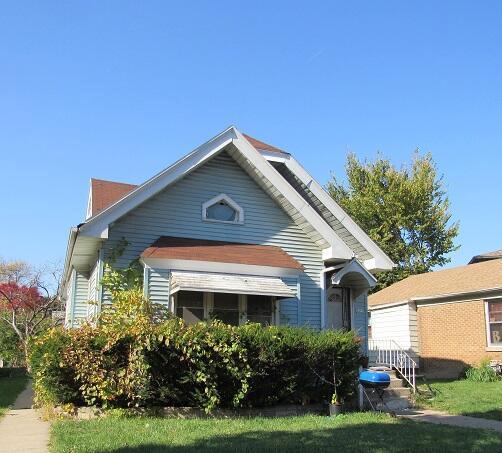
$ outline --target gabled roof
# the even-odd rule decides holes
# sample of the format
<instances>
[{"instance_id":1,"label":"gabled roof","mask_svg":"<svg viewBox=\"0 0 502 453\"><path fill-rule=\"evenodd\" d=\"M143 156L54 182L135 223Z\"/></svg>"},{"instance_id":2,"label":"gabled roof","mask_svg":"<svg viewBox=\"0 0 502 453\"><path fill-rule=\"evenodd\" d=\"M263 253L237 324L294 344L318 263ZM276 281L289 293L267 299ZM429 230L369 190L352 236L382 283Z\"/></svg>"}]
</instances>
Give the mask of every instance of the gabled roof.
<instances>
[{"instance_id":1,"label":"gabled roof","mask_svg":"<svg viewBox=\"0 0 502 453\"><path fill-rule=\"evenodd\" d=\"M490 252L489 252L474 256L469 262L468 264L473 264L479 262L495 259L502 259L502 250L498 250Z\"/></svg>"},{"instance_id":2,"label":"gabled roof","mask_svg":"<svg viewBox=\"0 0 502 453\"><path fill-rule=\"evenodd\" d=\"M277 246L248 244L219 241L183 238L178 237L162 236L149 247L142 252L141 257L143 259L154 258L202 261L217 262L286 268L302 270L303 266L296 260L281 248Z\"/></svg>"},{"instance_id":3,"label":"gabled roof","mask_svg":"<svg viewBox=\"0 0 502 453\"><path fill-rule=\"evenodd\" d=\"M92 217L110 206L139 186L136 185L92 178L91 179L90 187L89 204L90 210L88 210L87 218Z\"/></svg>"},{"instance_id":4,"label":"gabled roof","mask_svg":"<svg viewBox=\"0 0 502 453\"><path fill-rule=\"evenodd\" d=\"M113 195L103 202L101 211L92 209L92 216L71 232L65 268L67 272L74 256L78 258L80 265L91 259L100 240L108 237L108 226L156 194L165 189L201 166L221 152L226 151L270 197L274 199L322 250L324 260L348 260L364 250L367 254L361 257L366 268L373 271L390 269L394 265L385 254L347 215L309 174L287 153L275 147L240 133L235 127L231 126L150 179L136 187L130 184L123 184L124 195L115 201ZM301 183L302 190L287 179L273 166L271 162L283 162ZM335 225L329 216L335 218L339 223ZM303 191L303 186L308 187L309 192ZM356 249L356 244L360 244L360 251ZM113 191L117 196L117 187Z\"/></svg>"},{"instance_id":5,"label":"gabled roof","mask_svg":"<svg viewBox=\"0 0 502 453\"><path fill-rule=\"evenodd\" d=\"M479 263L411 276L396 283L368 297L368 305L372 307L445 297L463 294L480 292L498 289L502 289L502 260L492 260Z\"/></svg>"}]
</instances>

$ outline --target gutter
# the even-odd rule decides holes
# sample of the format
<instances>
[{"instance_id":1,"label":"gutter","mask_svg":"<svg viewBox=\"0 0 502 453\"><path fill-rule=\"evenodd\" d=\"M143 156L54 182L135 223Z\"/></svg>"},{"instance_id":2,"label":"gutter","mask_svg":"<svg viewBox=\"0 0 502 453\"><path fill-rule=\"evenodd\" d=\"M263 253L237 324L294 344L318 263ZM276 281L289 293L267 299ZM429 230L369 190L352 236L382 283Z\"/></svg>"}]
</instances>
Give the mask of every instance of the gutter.
<instances>
[{"instance_id":1,"label":"gutter","mask_svg":"<svg viewBox=\"0 0 502 453\"><path fill-rule=\"evenodd\" d=\"M59 297L62 298L62 296L65 292L66 283L68 279L70 269L69 267L73 253L78 232L79 228L82 224L81 224L76 227L71 227L69 236L68 240L67 249L63 271L63 283L60 287L59 293Z\"/></svg>"},{"instance_id":2,"label":"gutter","mask_svg":"<svg viewBox=\"0 0 502 453\"><path fill-rule=\"evenodd\" d=\"M493 292L498 291L502 291L502 285L497 287L490 288L468 291L452 293L446 293L432 296L414 297L407 300L399 301L386 304L384 303L371 306L370 305L367 310L372 311L387 308L414 302L415 303L426 303L430 301L432 303L436 301L440 301L444 299L474 295L482 295Z\"/></svg>"}]
</instances>

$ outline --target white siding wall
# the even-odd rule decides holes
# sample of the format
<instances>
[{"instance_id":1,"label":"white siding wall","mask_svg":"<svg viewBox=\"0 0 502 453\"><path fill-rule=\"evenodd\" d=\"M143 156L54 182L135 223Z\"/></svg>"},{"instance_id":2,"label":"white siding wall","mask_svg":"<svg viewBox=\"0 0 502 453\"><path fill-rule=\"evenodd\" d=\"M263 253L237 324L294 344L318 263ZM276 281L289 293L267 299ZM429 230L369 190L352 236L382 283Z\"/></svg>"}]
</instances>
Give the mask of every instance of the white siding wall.
<instances>
[{"instance_id":1,"label":"white siding wall","mask_svg":"<svg viewBox=\"0 0 502 453\"><path fill-rule=\"evenodd\" d=\"M403 349L412 353L412 357L416 357L419 352L418 347L418 341L417 318L416 309L414 304L404 304L371 311L371 317L372 339L377 340L383 340L392 339Z\"/></svg>"},{"instance_id":2,"label":"white siding wall","mask_svg":"<svg viewBox=\"0 0 502 453\"><path fill-rule=\"evenodd\" d=\"M110 229L109 238L105 246L108 253L123 237L130 243L117 263L120 267L125 266L162 235L280 246L304 266L305 272L300 275L301 301L300 324L320 328L320 313L321 309L319 276L323 266L321 251L304 232L244 171L227 153L219 155L175 184L150 199L115 223ZM221 193L227 194L244 209L245 224L226 224L203 221L201 215L202 203ZM293 312L292 304L280 304L286 309L284 317L291 319ZM150 290L153 297L153 286Z\"/></svg>"}]
</instances>

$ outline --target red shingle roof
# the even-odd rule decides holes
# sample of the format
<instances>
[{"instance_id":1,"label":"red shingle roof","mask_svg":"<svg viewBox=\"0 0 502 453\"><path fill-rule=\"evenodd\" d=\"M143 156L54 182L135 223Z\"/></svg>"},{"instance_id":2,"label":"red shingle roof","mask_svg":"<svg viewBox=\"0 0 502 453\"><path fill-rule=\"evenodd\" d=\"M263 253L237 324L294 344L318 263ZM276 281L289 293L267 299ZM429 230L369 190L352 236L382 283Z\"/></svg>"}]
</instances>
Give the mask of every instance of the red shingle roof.
<instances>
[{"instance_id":1,"label":"red shingle roof","mask_svg":"<svg viewBox=\"0 0 502 453\"><path fill-rule=\"evenodd\" d=\"M122 198L137 187L137 185L123 183L97 179L91 178L91 216L94 216Z\"/></svg>"},{"instance_id":2,"label":"red shingle roof","mask_svg":"<svg viewBox=\"0 0 502 453\"><path fill-rule=\"evenodd\" d=\"M281 248L277 246L260 245L196 239L165 236L161 236L158 240L142 252L141 258L183 259L188 260L218 262L287 268L302 270L303 266Z\"/></svg>"},{"instance_id":3,"label":"red shingle roof","mask_svg":"<svg viewBox=\"0 0 502 453\"><path fill-rule=\"evenodd\" d=\"M279 152L283 153L286 152L274 146L268 144L252 137L246 134L242 134L256 149L263 150Z\"/></svg>"}]
</instances>

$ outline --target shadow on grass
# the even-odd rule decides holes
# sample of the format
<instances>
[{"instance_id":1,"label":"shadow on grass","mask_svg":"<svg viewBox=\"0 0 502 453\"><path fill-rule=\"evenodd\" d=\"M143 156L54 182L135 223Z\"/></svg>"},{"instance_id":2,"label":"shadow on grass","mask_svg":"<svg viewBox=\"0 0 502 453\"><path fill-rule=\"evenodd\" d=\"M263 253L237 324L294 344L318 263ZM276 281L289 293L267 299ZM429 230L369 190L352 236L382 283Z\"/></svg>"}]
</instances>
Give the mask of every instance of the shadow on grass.
<instances>
[{"instance_id":1,"label":"shadow on grass","mask_svg":"<svg viewBox=\"0 0 502 453\"><path fill-rule=\"evenodd\" d=\"M235 435L216 435L181 446L147 443L136 446L127 446L105 451L109 453L151 453L170 452L175 453L228 452L321 452L345 451L364 452L387 452L430 451L453 452L465 451L474 452L502 452L502 435L493 432L441 426L426 423L404 422L397 424L383 424L373 423L356 426L339 426L332 429L316 429L300 431L250 431Z\"/></svg>"},{"instance_id":2,"label":"shadow on grass","mask_svg":"<svg viewBox=\"0 0 502 453\"><path fill-rule=\"evenodd\" d=\"M461 414L463 415L473 417L502 421L502 408L498 409L497 409L485 411L465 411Z\"/></svg>"}]
</instances>

